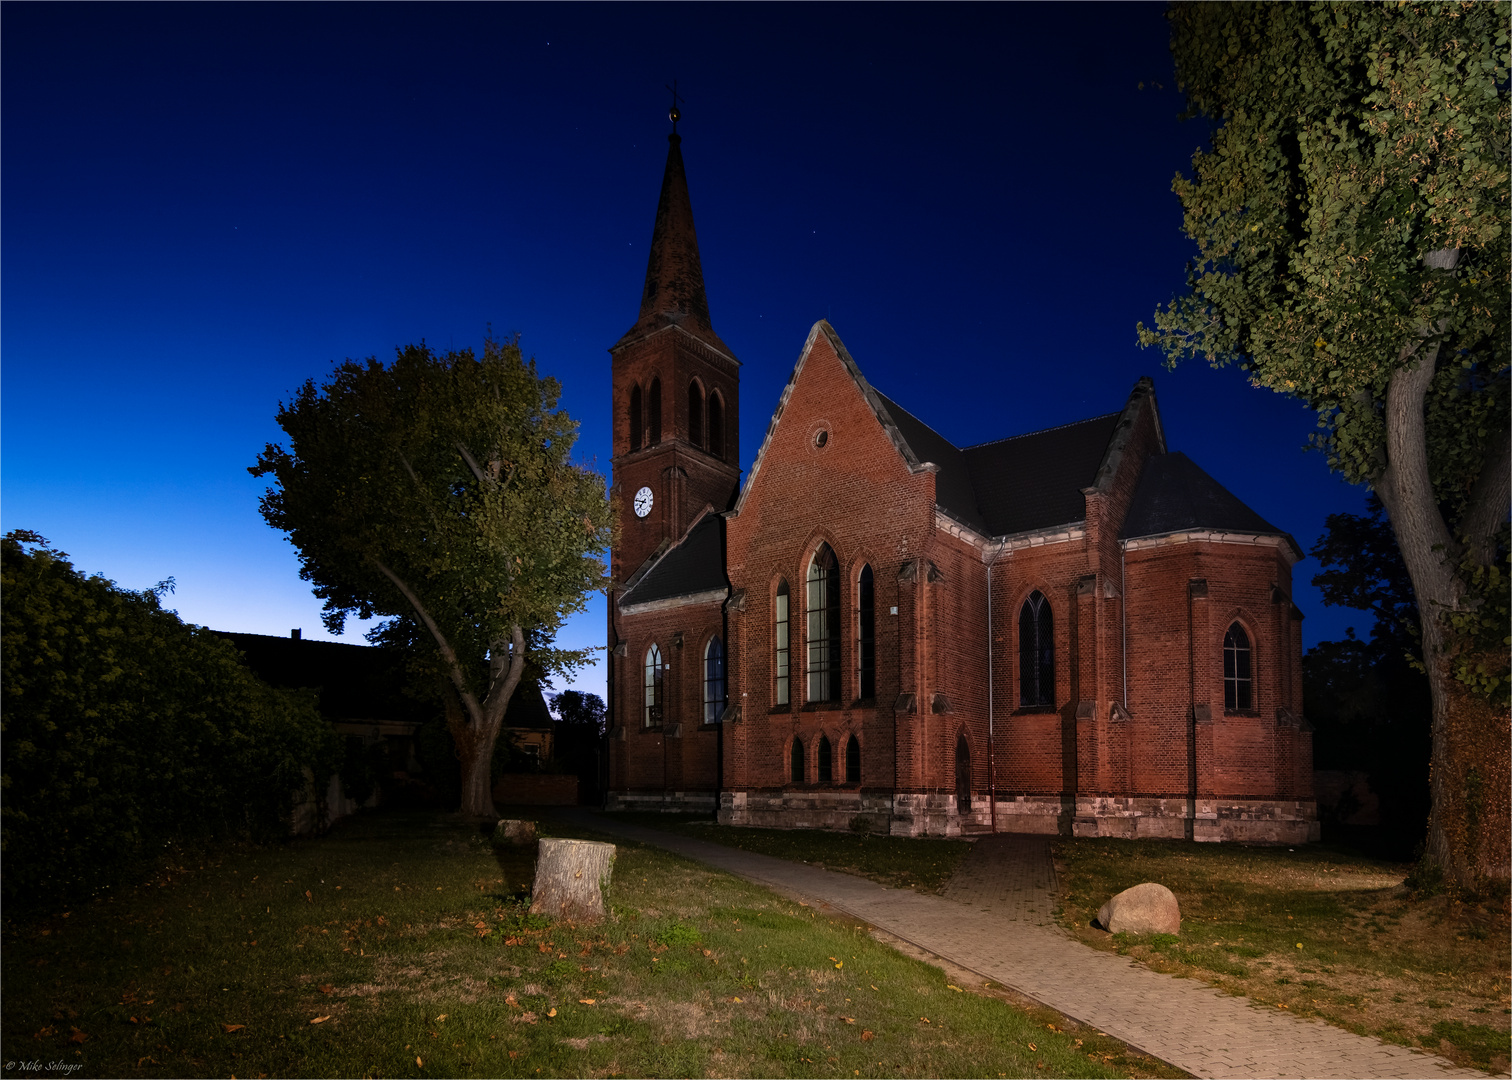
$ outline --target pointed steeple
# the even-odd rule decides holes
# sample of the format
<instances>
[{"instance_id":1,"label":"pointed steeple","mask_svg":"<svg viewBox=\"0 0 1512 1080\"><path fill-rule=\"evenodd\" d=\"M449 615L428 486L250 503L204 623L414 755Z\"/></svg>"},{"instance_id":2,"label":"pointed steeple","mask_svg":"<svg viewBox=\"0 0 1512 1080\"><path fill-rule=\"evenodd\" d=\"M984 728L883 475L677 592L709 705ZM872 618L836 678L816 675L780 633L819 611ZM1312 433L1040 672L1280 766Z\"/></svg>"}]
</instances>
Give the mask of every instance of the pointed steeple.
<instances>
[{"instance_id":1,"label":"pointed steeple","mask_svg":"<svg viewBox=\"0 0 1512 1080\"><path fill-rule=\"evenodd\" d=\"M712 330L679 135L674 132L668 136L669 149L655 221L638 320L619 344L644 336L665 326L675 324L728 354L729 350Z\"/></svg>"}]
</instances>

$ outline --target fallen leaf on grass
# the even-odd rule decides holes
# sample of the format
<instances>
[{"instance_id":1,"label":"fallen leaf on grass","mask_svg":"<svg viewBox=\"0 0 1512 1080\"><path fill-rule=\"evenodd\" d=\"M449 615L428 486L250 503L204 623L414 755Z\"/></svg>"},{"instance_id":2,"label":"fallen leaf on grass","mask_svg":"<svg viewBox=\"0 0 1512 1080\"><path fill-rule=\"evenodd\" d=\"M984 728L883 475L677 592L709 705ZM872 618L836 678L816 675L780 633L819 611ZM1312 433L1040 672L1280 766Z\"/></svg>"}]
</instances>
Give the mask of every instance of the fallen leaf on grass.
<instances>
[{"instance_id":1,"label":"fallen leaf on grass","mask_svg":"<svg viewBox=\"0 0 1512 1080\"><path fill-rule=\"evenodd\" d=\"M579 999L579 1004L591 1005L596 1005L596 999Z\"/></svg>"},{"instance_id":2,"label":"fallen leaf on grass","mask_svg":"<svg viewBox=\"0 0 1512 1080\"><path fill-rule=\"evenodd\" d=\"M1026 1044L1031 1051L1036 1051L1037 1049L1036 1045L1032 1042Z\"/></svg>"},{"instance_id":3,"label":"fallen leaf on grass","mask_svg":"<svg viewBox=\"0 0 1512 1080\"><path fill-rule=\"evenodd\" d=\"M70 1026L72 1033L69 1038L71 1042L82 1043L89 1037L78 1028Z\"/></svg>"},{"instance_id":4,"label":"fallen leaf on grass","mask_svg":"<svg viewBox=\"0 0 1512 1080\"><path fill-rule=\"evenodd\" d=\"M549 1009L546 1015L549 1017L553 1017L557 1014L557 1010L553 1007L554 1008Z\"/></svg>"},{"instance_id":5,"label":"fallen leaf on grass","mask_svg":"<svg viewBox=\"0 0 1512 1080\"><path fill-rule=\"evenodd\" d=\"M946 984L947 988L953 990L957 992L964 992L961 988L953 984Z\"/></svg>"},{"instance_id":6,"label":"fallen leaf on grass","mask_svg":"<svg viewBox=\"0 0 1512 1080\"><path fill-rule=\"evenodd\" d=\"M441 1023L445 1021L449 1014L440 1014L435 1018L435 1022Z\"/></svg>"},{"instance_id":7,"label":"fallen leaf on grass","mask_svg":"<svg viewBox=\"0 0 1512 1080\"><path fill-rule=\"evenodd\" d=\"M155 1064L159 1064L156 1059L150 1056L144 1056L138 1060L138 1069L142 1066L144 1062L149 1062Z\"/></svg>"},{"instance_id":8,"label":"fallen leaf on grass","mask_svg":"<svg viewBox=\"0 0 1512 1080\"><path fill-rule=\"evenodd\" d=\"M223 1022L222 1027L224 1032L229 1034L245 1029L246 1025L242 1024L224 1024Z\"/></svg>"},{"instance_id":9,"label":"fallen leaf on grass","mask_svg":"<svg viewBox=\"0 0 1512 1080\"><path fill-rule=\"evenodd\" d=\"M333 993L334 988L333 984L323 984L318 987L320 993L329 995L329 994Z\"/></svg>"},{"instance_id":10,"label":"fallen leaf on grass","mask_svg":"<svg viewBox=\"0 0 1512 1080\"><path fill-rule=\"evenodd\" d=\"M920 1020L925 1023L932 1023L927 1017L921 1017Z\"/></svg>"},{"instance_id":11,"label":"fallen leaf on grass","mask_svg":"<svg viewBox=\"0 0 1512 1080\"><path fill-rule=\"evenodd\" d=\"M417 1067L423 1068L423 1062L421 1057L417 1056L415 1060Z\"/></svg>"},{"instance_id":12,"label":"fallen leaf on grass","mask_svg":"<svg viewBox=\"0 0 1512 1080\"><path fill-rule=\"evenodd\" d=\"M870 1030L863 1030L861 1037L862 1041L873 1041L875 1037L873 1032Z\"/></svg>"},{"instance_id":13,"label":"fallen leaf on grass","mask_svg":"<svg viewBox=\"0 0 1512 1080\"><path fill-rule=\"evenodd\" d=\"M55 1028L48 1026L43 1026L33 1037L36 1039L40 1039L54 1035L56 1032Z\"/></svg>"},{"instance_id":14,"label":"fallen leaf on grass","mask_svg":"<svg viewBox=\"0 0 1512 1080\"><path fill-rule=\"evenodd\" d=\"M308 902L312 902L312 894L310 890L306 890L304 894Z\"/></svg>"},{"instance_id":15,"label":"fallen leaf on grass","mask_svg":"<svg viewBox=\"0 0 1512 1080\"><path fill-rule=\"evenodd\" d=\"M856 1022L854 1018L846 1017L843 1016L839 1018L843 1020L848 1024L855 1024Z\"/></svg>"},{"instance_id":16,"label":"fallen leaf on grass","mask_svg":"<svg viewBox=\"0 0 1512 1080\"><path fill-rule=\"evenodd\" d=\"M330 1019L331 1015L326 1015L317 1017L311 1020L310 1025L322 1023Z\"/></svg>"},{"instance_id":17,"label":"fallen leaf on grass","mask_svg":"<svg viewBox=\"0 0 1512 1080\"><path fill-rule=\"evenodd\" d=\"M743 999L739 997L733 997L728 1000L732 1003L743 1003Z\"/></svg>"},{"instance_id":18,"label":"fallen leaf on grass","mask_svg":"<svg viewBox=\"0 0 1512 1080\"><path fill-rule=\"evenodd\" d=\"M518 1056L518 1051L512 1050L508 1052L510 1059L516 1059Z\"/></svg>"}]
</instances>

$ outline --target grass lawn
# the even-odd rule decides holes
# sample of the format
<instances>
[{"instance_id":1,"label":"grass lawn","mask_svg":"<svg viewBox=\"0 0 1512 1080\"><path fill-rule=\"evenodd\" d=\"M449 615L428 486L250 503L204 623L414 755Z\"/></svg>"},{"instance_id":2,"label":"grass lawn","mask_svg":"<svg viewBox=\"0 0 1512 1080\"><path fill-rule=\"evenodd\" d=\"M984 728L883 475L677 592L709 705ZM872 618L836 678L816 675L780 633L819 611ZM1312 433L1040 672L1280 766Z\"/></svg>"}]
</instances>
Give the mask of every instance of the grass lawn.
<instances>
[{"instance_id":1,"label":"grass lawn","mask_svg":"<svg viewBox=\"0 0 1512 1080\"><path fill-rule=\"evenodd\" d=\"M591 929L531 918L522 902L532 871L530 853L495 849L475 829L447 816L380 813L346 821L324 838L166 859L152 879L103 900L24 918L9 910L3 928L4 999L0 1025L12 1077L40 1073L82 1076L1070 1076L1173 1075L1125 1054L1121 1044L987 996L959 992L948 974L876 942L861 925L828 918L758 887L651 848L620 843L611 896L615 920ZM547 833L588 836L546 823Z\"/></svg>"},{"instance_id":2,"label":"grass lawn","mask_svg":"<svg viewBox=\"0 0 1512 1080\"><path fill-rule=\"evenodd\" d=\"M932 837L907 838L811 829L773 829L716 825L708 815L649 812L616 812L613 818L767 855L808 863L814 867L863 876L891 887L905 887L932 893L940 892L971 847L970 841Z\"/></svg>"},{"instance_id":3,"label":"grass lawn","mask_svg":"<svg viewBox=\"0 0 1512 1080\"><path fill-rule=\"evenodd\" d=\"M1063 895L1062 924L1087 944L1133 956L1156 970L1198 978L1267 1005L1403 1045L1424 1047L1463 1065L1506 1073L1509 1054L1509 923L1506 901L1468 905L1444 896L1414 900L1400 885L1410 868L1314 844L1292 849L1151 840L1061 839L1055 849ZM1109 935L1089 925L1108 896L1144 881L1157 881L1174 891L1182 907L1182 935L1140 939Z\"/></svg>"}]
</instances>

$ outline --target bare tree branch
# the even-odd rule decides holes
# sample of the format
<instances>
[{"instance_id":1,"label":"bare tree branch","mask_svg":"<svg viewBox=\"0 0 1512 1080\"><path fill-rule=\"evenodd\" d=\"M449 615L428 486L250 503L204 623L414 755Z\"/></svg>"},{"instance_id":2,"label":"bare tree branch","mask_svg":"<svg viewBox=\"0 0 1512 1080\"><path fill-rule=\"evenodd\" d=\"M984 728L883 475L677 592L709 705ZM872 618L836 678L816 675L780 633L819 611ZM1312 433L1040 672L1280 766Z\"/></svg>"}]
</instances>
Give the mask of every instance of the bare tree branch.
<instances>
[{"instance_id":1,"label":"bare tree branch","mask_svg":"<svg viewBox=\"0 0 1512 1080\"><path fill-rule=\"evenodd\" d=\"M469 450L460 440L453 444L477 480L481 483L488 483L488 478Z\"/></svg>"}]
</instances>

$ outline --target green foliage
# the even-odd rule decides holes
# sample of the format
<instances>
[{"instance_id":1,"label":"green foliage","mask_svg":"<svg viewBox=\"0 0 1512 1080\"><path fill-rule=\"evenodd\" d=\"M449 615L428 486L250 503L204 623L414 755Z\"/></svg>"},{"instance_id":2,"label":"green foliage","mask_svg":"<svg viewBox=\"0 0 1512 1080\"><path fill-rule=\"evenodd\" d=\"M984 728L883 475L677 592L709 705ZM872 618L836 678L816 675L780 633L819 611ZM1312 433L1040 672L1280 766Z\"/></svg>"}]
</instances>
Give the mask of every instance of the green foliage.
<instances>
[{"instance_id":1,"label":"green foliage","mask_svg":"<svg viewBox=\"0 0 1512 1080\"><path fill-rule=\"evenodd\" d=\"M230 644L160 608L157 591L129 592L100 577L84 576L35 532L15 531L0 539L0 563L5 601L0 620L0 667L5 702L0 724L5 743L3 829L5 898L47 903L115 882L141 857L170 842L229 836L270 837L287 834L292 793L305 787L305 768L322 778L332 772L340 748L308 693L272 689L252 675Z\"/></svg>"},{"instance_id":2,"label":"green foliage","mask_svg":"<svg viewBox=\"0 0 1512 1080\"><path fill-rule=\"evenodd\" d=\"M545 644L568 616L583 609L588 593L603 587L614 518L601 475L569 459L578 425L557 407L561 386L524 359L516 343L489 340L480 359L469 349L438 354L423 344L404 347L387 367L375 359L342 362L323 387L309 380L276 415L290 445L268 444L251 472L275 481L262 500L262 513L271 526L286 531L301 557L301 575L324 601L326 626L339 631L347 615L384 616L412 625L406 639L427 649L434 675L453 673L435 639L439 634L457 658L455 673L481 701L492 688L493 674L484 659L507 649L514 627L534 630L531 654L545 672L567 671L586 660L587 651L553 650Z\"/></svg>"},{"instance_id":3,"label":"green foliage","mask_svg":"<svg viewBox=\"0 0 1512 1080\"><path fill-rule=\"evenodd\" d=\"M701 935L695 927L679 921L657 935L657 939L660 944L669 948L688 947L699 946L702 941Z\"/></svg>"},{"instance_id":4,"label":"green foliage","mask_svg":"<svg viewBox=\"0 0 1512 1080\"><path fill-rule=\"evenodd\" d=\"M1255 384L1301 398L1319 412L1331 463L1355 482L1369 481L1381 468L1384 390L1407 345L1443 341L1429 409L1431 456L1436 492L1458 512L1481 466L1487 440L1504 430L1507 405L1508 181L1508 4L1314 5L1182 5L1172 9L1173 49L1189 113L1216 120L1211 149L1194 154L1192 178L1178 176L1173 186L1185 208L1185 231L1199 244L1200 256L1187 270L1188 293L1155 315L1155 328L1138 327L1142 345L1159 345L1173 362L1188 356L1241 364ZM1459 249L1458 269L1446 273L1424 262L1430 252Z\"/></svg>"},{"instance_id":5,"label":"green foliage","mask_svg":"<svg viewBox=\"0 0 1512 1080\"><path fill-rule=\"evenodd\" d=\"M1459 609L1446 613L1446 621L1464 646L1453 656L1452 669L1455 678L1473 692L1492 698L1512 680L1509 662L1512 635L1507 631L1512 624L1512 592L1509 588L1509 574L1502 568L1512 562L1509 552L1508 529L1505 525L1500 530L1495 547L1501 560L1483 566L1468 551L1459 564L1459 578L1466 588L1467 600Z\"/></svg>"}]
</instances>

